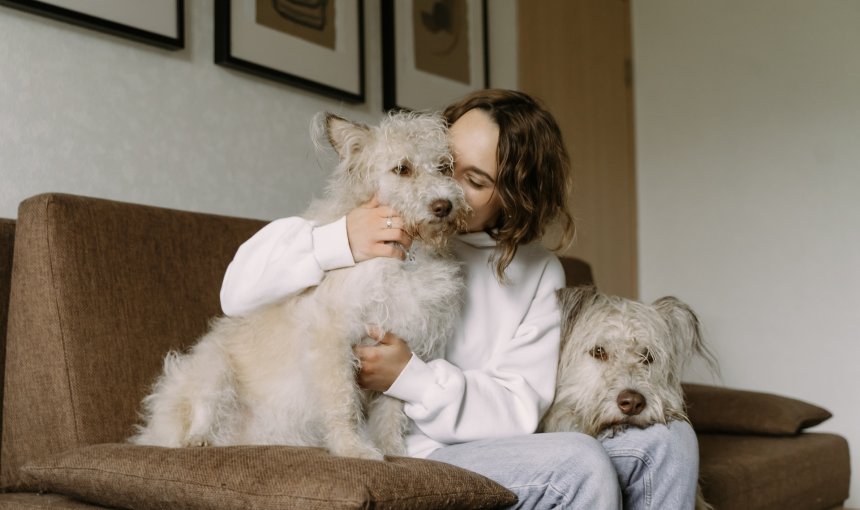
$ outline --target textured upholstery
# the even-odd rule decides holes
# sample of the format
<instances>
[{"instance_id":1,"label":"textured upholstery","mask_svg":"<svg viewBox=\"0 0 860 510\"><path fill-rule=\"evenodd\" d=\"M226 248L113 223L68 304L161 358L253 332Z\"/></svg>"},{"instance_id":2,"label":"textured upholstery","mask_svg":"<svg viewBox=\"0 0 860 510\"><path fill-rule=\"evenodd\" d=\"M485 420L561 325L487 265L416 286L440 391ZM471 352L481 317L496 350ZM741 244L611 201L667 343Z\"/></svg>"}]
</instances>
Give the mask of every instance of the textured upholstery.
<instances>
[{"instance_id":1,"label":"textured upholstery","mask_svg":"<svg viewBox=\"0 0 860 510\"><path fill-rule=\"evenodd\" d=\"M427 460L398 457L381 462L331 456L322 449L275 446L242 446L215 448L181 448L177 449L114 444L102 444L71 450L42 462L26 465L24 471L35 478L39 486L52 491L72 495L83 500L141 510L203 510L217 508L227 510L264 509L411 509L416 510L493 508L503 504L514 504L516 497L492 481L474 473L446 464Z\"/></svg>"},{"instance_id":2,"label":"textured upholstery","mask_svg":"<svg viewBox=\"0 0 860 510\"><path fill-rule=\"evenodd\" d=\"M9 297L10 295L12 263L14 241L15 225L14 220L4 219L0 218L0 381L4 380L5 358L5 347L7 327ZM0 433L2 433L2 398L3 392L0 390Z\"/></svg>"},{"instance_id":3,"label":"textured upholstery","mask_svg":"<svg viewBox=\"0 0 860 510\"><path fill-rule=\"evenodd\" d=\"M761 510L804 510L825 509L840 505L848 496L850 472L848 443L840 436L822 433L806 433L782 437L747 435L699 434L700 458L700 477L705 498L718 510L750 509Z\"/></svg>"},{"instance_id":4,"label":"textured upholstery","mask_svg":"<svg viewBox=\"0 0 860 510\"><path fill-rule=\"evenodd\" d=\"M695 384L683 384L688 415L697 432L773 435L793 435L823 422L833 416L829 411L813 404L790 398L766 393Z\"/></svg>"},{"instance_id":5,"label":"textured upholstery","mask_svg":"<svg viewBox=\"0 0 860 510\"><path fill-rule=\"evenodd\" d=\"M591 268L589 264L579 259L571 257L562 257L560 258L566 277L566 287L573 287L583 285L590 285L595 284Z\"/></svg>"},{"instance_id":6,"label":"textured upholstery","mask_svg":"<svg viewBox=\"0 0 860 510\"><path fill-rule=\"evenodd\" d=\"M82 502L65 495L57 494L29 493L20 492L14 493L0 494L0 510L95 510L109 508L103 506Z\"/></svg>"},{"instance_id":7,"label":"textured upholstery","mask_svg":"<svg viewBox=\"0 0 860 510\"><path fill-rule=\"evenodd\" d=\"M157 374L165 351L184 348L206 330L208 320L219 312L218 293L223 272L240 244L262 226L261 222L185 212L73 196L53 194L36 196L23 202L19 209L9 314L2 450L2 486L15 486L19 480L17 469L26 460L84 445L122 441L132 433L140 401Z\"/></svg>"}]
</instances>

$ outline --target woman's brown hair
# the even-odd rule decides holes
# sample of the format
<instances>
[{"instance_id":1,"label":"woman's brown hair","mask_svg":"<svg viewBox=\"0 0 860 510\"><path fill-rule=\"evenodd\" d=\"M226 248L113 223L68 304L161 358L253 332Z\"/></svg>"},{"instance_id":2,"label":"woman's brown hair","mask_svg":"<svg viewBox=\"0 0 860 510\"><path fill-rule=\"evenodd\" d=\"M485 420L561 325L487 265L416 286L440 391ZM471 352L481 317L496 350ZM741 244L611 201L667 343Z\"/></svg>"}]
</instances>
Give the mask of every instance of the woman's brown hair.
<instances>
[{"instance_id":1,"label":"woman's brown hair","mask_svg":"<svg viewBox=\"0 0 860 510\"><path fill-rule=\"evenodd\" d=\"M524 93L512 90L486 89L476 91L446 108L443 114L449 126L468 111L476 108L485 111L499 127L499 139L496 156L498 171L495 188L501 200L501 210L497 221L486 230L497 241L496 274L500 281L505 281L505 270L515 256L518 246L538 240L543 236L548 226L556 219L560 222L563 234L558 249L572 239L574 232L574 223L567 209L567 202L570 178L570 160L564 145L560 129L552 115L535 99Z\"/></svg>"}]
</instances>

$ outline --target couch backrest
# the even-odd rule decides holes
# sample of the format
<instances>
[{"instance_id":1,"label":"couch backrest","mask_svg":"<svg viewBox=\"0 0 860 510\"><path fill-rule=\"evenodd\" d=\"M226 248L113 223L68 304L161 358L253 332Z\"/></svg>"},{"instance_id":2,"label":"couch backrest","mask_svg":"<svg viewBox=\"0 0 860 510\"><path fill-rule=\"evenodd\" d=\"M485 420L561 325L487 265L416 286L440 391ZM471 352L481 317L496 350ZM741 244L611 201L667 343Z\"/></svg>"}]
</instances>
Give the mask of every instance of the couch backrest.
<instances>
[{"instance_id":1,"label":"couch backrest","mask_svg":"<svg viewBox=\"0 0 860 510\"><path fill-rule=\"evenodd\" d=\"M2 382L4 377L6 337L8 313L9 296L10 292L15 226L14 220L0 218L0 382ZM2 433L2 391L0 391L0 433Z\"/></svg>"},{"instance_id":2,"label":"couch backrest","mask_svg":"<svg viewBox=\"0 0 860 510\"><path fill-rule=\"evenodd\" d=\"M140 401L159 372L165 351L185 348L205 332L209 319L221 312L218 298L223 272L240 244L263 226L264 222L180 211L60 194L46 194L22 202L16 228L9 313L0 477L3 488L19 484L18 467L29 459L88 444L122 441L133 433Z\"/></svg>"},{"instance_id":3,"label":"couch backrest","mask_svg":"<svg viewBox=\"0 0 860 510\"><path fill-rule=\"evenodd\" d=\"M594 285L595 283L590 265L586 262L578 258L562 256L560 260L564 269L566 278L566 287L574 287L580 285Z\"/></svg>"}]
</instances>

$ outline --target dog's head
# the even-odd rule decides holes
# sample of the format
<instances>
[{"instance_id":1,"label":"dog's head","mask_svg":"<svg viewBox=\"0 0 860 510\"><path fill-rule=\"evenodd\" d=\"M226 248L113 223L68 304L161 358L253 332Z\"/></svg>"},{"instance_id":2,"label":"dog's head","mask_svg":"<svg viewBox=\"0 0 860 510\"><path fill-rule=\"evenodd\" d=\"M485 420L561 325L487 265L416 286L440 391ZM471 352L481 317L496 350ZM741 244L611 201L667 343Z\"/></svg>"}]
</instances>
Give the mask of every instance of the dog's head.
<instances>
[{"instance_id":1,"label":"dog's head","mask_svg":"<svg viewBox=\"0 0 860 510\"><path fill-rule=\"evenodd\" d=\"M559 289L558 298L562 316L562 346L555 403L547 418L551 423L544 424L547 430L578 430L592 435L626 426L643 427L676 419L686 419L680 378L687 363L695 355L700 355L716 370L716 362L703 341L698 318L690 307L674 297L664 297L649 305L619 297L604 295L591 286Z\"/></svg>"},{"instance_id":2,"label":"dog's head","mask_svg":"<svg viewBox=\"0 0 860 510\"><path fill-rule=\"evenodd\" d=\"M329 185L329 194L337 198L346 209L350 210L376 195L381 203L393 207L402 217L407 231L430 244L444 243L446 237L463 229L469 209L462 190L452 178L453 160L449 144L447 125L439 114L397 112L389 114L378 126L369 126L349 121L332 114L320 114L316 122L339 157L338 167Z\"/></svg>"}]
</instances>

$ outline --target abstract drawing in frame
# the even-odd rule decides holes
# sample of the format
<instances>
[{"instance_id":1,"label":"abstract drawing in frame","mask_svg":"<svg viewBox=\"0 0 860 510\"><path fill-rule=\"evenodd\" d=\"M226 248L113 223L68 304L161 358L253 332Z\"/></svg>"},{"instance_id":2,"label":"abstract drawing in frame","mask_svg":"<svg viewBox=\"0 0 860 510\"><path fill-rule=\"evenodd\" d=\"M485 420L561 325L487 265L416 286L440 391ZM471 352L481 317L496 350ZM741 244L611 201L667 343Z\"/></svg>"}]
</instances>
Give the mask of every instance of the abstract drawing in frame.
<instances>
[{"instance_id":1,"label":"abstract drawing in frame","mask_svg":"<svg viewBox=\"0 0 860 510\"><path fill-rule=\"evenodd\" d=\"M342 100L358 103L365 100L363 6L363 0L215 0L215 62L221 65L285 83Z\"/></svg>"},{"instance_id":2,"label":"abstract drawing in frame","mask_svg":"<svg viewBox=\"0 0 860 510\"><path fill-rule=\"evenodd\" d=\"M471 91L488 86L487 24L487 0L381 0L383 60L383 109L438 110Z\"/></svg>"}]
</instances>

